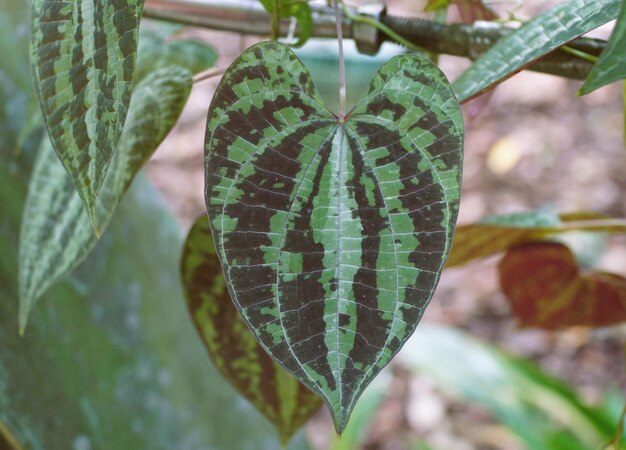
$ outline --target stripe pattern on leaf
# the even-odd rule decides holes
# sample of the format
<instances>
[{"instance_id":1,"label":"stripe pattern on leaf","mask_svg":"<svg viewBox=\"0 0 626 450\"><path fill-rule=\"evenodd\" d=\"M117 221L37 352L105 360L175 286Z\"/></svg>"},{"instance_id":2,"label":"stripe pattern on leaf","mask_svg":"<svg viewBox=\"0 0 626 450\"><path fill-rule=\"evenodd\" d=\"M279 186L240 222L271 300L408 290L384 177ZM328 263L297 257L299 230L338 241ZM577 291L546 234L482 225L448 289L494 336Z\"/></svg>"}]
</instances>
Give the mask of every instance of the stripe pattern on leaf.
<instances>
[{"instance_id":1,"label":"stripe pattern on leaf","mask_svg":"<svg viewBox=\"0 0 626 450\"><path fill-rule=\"evenodd\" d=\"M24 329L29 314L36 300L48 289L75 268L89 253L97 243L90 218L48 139L44 138L31 177L22 220L19 251L20 328ZM149 158L174 125L185 104L192 85L191 74L187 69L172 66L154 71L136 86L127 122L96 203L96 223L102 231L106 229L119 203L138 171Z\"/></svg>"},{"instance_id":2,"label":"stripe pattern on leaf","mask_svg":"<svg viewBox=\"0 0 626 450\"><path fill-rule=\"evenodd\" d=\"M383 66L372 80L367 97L357 105L343 124L325 107L305 67L287 46L264 42L248 49L232 64L219 85L208 113L205 154L207 211L223 268L235 303L262 345L289 371L324 399L334 418L336 430L341 433L361 392L399 349L414 330L436 286L450 246L458 208L463 136L462 113L446 79L430 61L414 56L398 56Z\"/></svg>"},{"instance_id":3,"label":"stripe pattern on leaf","mask_svg":"<svg viewBox=\"0 0 626 450\"><path fill-rule=\"evenodd\" d=\"M97 194L104 181L115 147L122 132L130 100L136 57L139 21L143 4L142 0L83 0L71 1L49 0L34 0L31 33L31 61L35 86L46 125L53 145L92 219L95 215Z\"/></svg>"},{"instance_id":4,"label":"stripe pattern on leaf","mask_svg":"<svg viewBox=\"0 0 626 450\"><path fill-rule=\"evenodd\" d=\"M207 217L203 216L196 221L189 233L185 243L181 263L182 280L191 317L215 365L233 386L276 426L282 445L286 444L296 431L318 411L322 400L294 378L268 356L266 352L261 348L248 328L241 318L230 297L215 250Z\"/></svg>"}]
</instances>

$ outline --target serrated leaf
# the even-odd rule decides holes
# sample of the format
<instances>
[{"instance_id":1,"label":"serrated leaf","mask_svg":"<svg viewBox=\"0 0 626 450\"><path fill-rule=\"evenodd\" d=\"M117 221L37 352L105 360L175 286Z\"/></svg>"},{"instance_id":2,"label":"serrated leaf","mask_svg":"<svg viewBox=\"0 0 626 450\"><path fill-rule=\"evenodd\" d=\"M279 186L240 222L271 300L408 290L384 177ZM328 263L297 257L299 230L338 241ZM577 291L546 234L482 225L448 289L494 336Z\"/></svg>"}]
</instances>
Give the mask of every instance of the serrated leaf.
<instances>
[{"instance_id":1,"label":"serrated leaf","mask_svg":"<svg viewBox=\"0 0 626 450\"><path fill-rule=\"evenodd\" d=\"M547 53L588 32L616 18L620 9L620 0L571 0L550 9L527 22L517 31L501 39L491 48L477 59L453 84L454 90L459 100L463 102L478 95L492 86L510 77Z\"/></svg>"},{"instance_id":2,"label":"serrated leaf","mask_svg":"<svg viewBox=\"0 0 626 450\"><path fill-rule=\"evenodd\" d=\"M437 67L422 57L405 55L393 58L382 67L371 82L369 92L342 123L324 105L306 68L287 46L269 42L250 47L232 64L220 83L209 109L205 151L207 208L220 259L236 305L264 348L291 373L324 399L332 414L338 433L344 429L358 396L413 332L435 288L449 248L458 208L463 136L462 116L449 84Z\"/></svg>"},{"instance_id":3,"label":"serrated leaf","mask_svg":"<svg viewBox=\"0 0 626 450\"><path fill-rule=\"evenodd\" d=\"M473 260L486 257L506 250L516 245L544 239L551 235L576 231L618 233L626 233L626 220L614 219L594 213L573 213L557 216L546 213L531 212L527 213L491 217L477 223L456 227L454 242L446 267L451 267L465 264Z\"/></svg>"},{"instance_id":4,"label":"serrated leaf","mask_svg":"<svg viewBox=\"0 0 626 450\"><path fill-rule=\"evenodd\" d=\"M181 274L189 311L195 326L216 367L235 388L275 425L283 445L318 411L322 403L320 399L268 356L241 318L230 297L215 250L207 217L203 216L197 220L189 232L185 243L181 260Z\"/></svg>"},{"instance_id":5,"label":"serrated leaf","mask_svg":"<svg viewBox=\"0 0 626 450\"><path fill-rule=\"evenodd\" d=\"M581 272L574 256L567 246L552 242L544 242L518 246L508 250L499 264L499 276L501 288L508 300L521 326L529 326L555 330L574 325L605 326L626 322L626 278L610 273L593 271L585 273Z\"/></svg>"},{"instance_id":6,"label":"serrated leaf","mask_svg":"<svg viewBox=\"0 0 626 450\"><path fill-rule=\"evenodd\" d=\"M48 139L44 139L30 182L20 234L19 272L20 292L20 328L24 329L29 314L36 300L51 286L74 269L94 247L97 240L92 228L92 222ZM191 75L188 70L176 67L168 67L151 73L136 87L124 132L97 200L95 219L98 226L103 230L107 227L120 200L141 167L153 153L175 123L185 103L191 88Z\"/></svg>"},{"instance_id":7,"label":"serrated leaf","mask_svg":"<svg viewBox=\"0 0 626 450\"><path fill-rule=\"evenodd\" d=\"M104 181L115 149L122 132L128 110L135 67L139 22L143 6L143 0L84 0L80 1L34 0L31 29L31 61L35 89L53 147L61 160L96 227L96 197Z\"/></svg>"},{"instance_id":8,"label":"serrated leaf","mask_svg":"<svg viewBox=\"0 0 626 450\"><path fill-rule=\"evenodd\" d=\"M592 68L583 85L578 92L580 95L584 95L610 83L626 78L626 1L622 1L621 11L618 18L609 40L605 48L597 61Z\"/></svg>"}]
</instances>

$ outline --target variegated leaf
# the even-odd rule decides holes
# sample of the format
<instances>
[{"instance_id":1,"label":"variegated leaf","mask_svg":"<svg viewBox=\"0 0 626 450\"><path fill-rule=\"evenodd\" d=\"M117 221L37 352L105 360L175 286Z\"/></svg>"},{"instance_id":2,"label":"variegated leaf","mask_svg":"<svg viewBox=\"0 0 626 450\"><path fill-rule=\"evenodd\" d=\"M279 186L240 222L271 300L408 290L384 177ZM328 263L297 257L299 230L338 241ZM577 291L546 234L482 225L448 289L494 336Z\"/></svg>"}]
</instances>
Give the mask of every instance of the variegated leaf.
<instances>
[{"instance_id":1,"label":"variegated leaf","mask_svg":"<svg viewBox=\"0 0 626 450\"><path fill-rule=\"evenodd\" d=\"M92 228L92 223L79 197L52 147L49 139L44 139L31 179L25 206L20 236L19 269L20 297L20 328L24 330L29 313L35 302L46 290L74 269L92 250L97 241ZM191 88L191 74L186 68L168 67L154 72L148 76L136 87L125 129L112 161L111 166L97 200L95 219L102 230L106 229L116 207L142 165L147 161L175 123L185 103Z\"/></svg>"},{"instance_id":2,"label":"variegated leaf","mask_svg":"<svg viewBox=\"0 0 626 450\"><path fill-rule=\"evenodd\" d=\"M203 216L197 220L189 232L184 247L181 263L181 275L191 317L215 365L232 385L275 425L284 446L297 430L318 411L322 403L320 399L268 356L259 345L239 314L230 297L215 250L207 217Z\"/></svg>"},{"instance_id":3,"label":"variegated leaf","mask_svg":"<svg viewBox=\"0 0 626 450\"><path fill-rule=\"evenodd\" d=\"M392 58L373 78L368 94L342 122L326 108L305 67L287 46L275 43L261 43L245 51L226 72L216 92L208 116L205 154L207 210L223 269L237 307L265 349L290 372L323 398L331 411L338 433L345 428L354 404L368 383L389 361L414 330L436 286L450 246L458 208L463 138L462 116L450 86L442 73L428 59L407 55Z\"/></svg>"},{"instance_id":4,"label":"variegated leaf","mask_svg":"<svg viewBox=\"0 0 626 450\"><path fill-rule=\"evenodd\" d=\"M52 144L69 175L87 210L96 230L96 197L105 179L114 151L123 129L131 96L131 89L135 67L139 22L143 6L143 0L34 0L31 29L31 60L35 89Z\"/></svg>"}]
</instances>

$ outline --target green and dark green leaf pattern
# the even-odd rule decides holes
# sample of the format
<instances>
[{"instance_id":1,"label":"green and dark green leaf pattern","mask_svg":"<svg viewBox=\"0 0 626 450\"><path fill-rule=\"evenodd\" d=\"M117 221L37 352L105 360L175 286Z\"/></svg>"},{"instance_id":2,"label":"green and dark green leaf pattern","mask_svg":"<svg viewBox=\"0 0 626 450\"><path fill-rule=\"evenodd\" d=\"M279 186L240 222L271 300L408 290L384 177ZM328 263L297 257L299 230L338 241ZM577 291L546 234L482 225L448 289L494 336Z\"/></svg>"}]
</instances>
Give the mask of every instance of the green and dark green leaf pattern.
<instances>
[{"instance_id":1,"label":"green and dark green leaf pattern","mask_svg":"<svg viewBox=\"0 0 626 450\"><path fill-rule=\"evenodd\" d=\"M92 223L79 197L52 147L49 139L45 139L35 164L25 204L20 236L19 269L20 297L20 328L24 329L31 309L37 299L49 288L74 269L89 253L98 242L92 228ZM96 222L101 230L106 229L119 202L139 170L160 144L176 121L185 104L192 86L191 73L186 69L172 66L158 70L149 75L136 87L125 129L96 203Z\"/></svg>"},{"instance_id":2,"label":"green and dark green leaf pattern","mask_svg":"<svg viewBox=\"0 0 626 450\"><path fill-rule=\"evenodd\" d=\"M248 49L235 61L224 76L213 99L208 116L205 154L207 210L222 265L234 302L264 348L289 371L324 399L334 417L336 430L341 433L361 392L399 349L414 330L436 286L451 243L458 208L463 138L462 116L448 81L434 65L422 57L403 55L392 59L373 77L368 94L342 123L325 107L305 67L287 46L276 43L262 43Z\"/></svg>"},{"instance_id":3,"label":"green and dark green leaf pattern","mask_svg":"<svg viewBox=\"0 0 626 450\"><path fill-rule=\"evenodd\" d=\"M277 427L281 442L284 446L298 429L319 410L322 403L320 398L309 390L269 357L256 341L253 335L241 318L230 297L215 250L207 216L198 219L188 234L181 261L181 275L191 317L215 365L231 384Z\"/></svg>"},{"instance_id":4,"label":"green and dark green leaf pattern","mask_svg":"<svg viewBox=\"0 0 626 450\"><path fill-rule=\"evenodd\" d=\"M35 88L52 143L95 225L96 197L104 181L114 150L121 135L130 102L137 48L139 22L143 5L143 0L84 0L78 1L34 0L31 30L31 60Z\"/></svg>"}]
</instances>

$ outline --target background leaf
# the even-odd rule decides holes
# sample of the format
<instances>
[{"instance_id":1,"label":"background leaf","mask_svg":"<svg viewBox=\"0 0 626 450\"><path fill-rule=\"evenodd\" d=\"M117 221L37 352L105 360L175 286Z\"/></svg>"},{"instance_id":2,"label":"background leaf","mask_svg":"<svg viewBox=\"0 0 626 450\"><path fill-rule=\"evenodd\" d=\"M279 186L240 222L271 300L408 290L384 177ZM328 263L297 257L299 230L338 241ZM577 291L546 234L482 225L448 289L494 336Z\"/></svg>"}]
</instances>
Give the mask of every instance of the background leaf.
<instances>
[{"instance_id":1,"label":"background leaf","mask_svg":"<svg viewBox=\"0 0 626 450\"><path fill-rule=\"evenodd\" d=\"M273 361L258 343L240 316L230 297L215 250L207 216L202 216L193 225L186 239L181 260L181 274L190 314L214 364L231 384L276 426L282 445L287 443L296 431L318 411L322 404L321 399L310 391L277 363Z\"/></svg>"},{"instance_id":2,"label":"background leaf","mask_svg":"<svg viewBox=\"0 0 626 450\"><path fill-rule=\"evenodd\" d=\"M430 378L441 389L487 409L494 418L514 432L527 450L586 450L596 448L608 440L614 432L617 415L606 409L588 406L563 382L543 372L531 362L510 356L491 345L480 341L466 333L446 326L423 323L398 355L398 362ZM624 396L616 390L614 401L623 406Z\"/></svg>"},{"instance_id":3,"label":"background leaf","mask_svg":"<svg viewBox=\"0 0 626 450\"><path fill-rule=\"evenodd\" d=\"M540 57L560 46L616 18L620 8L620 0L570 0L550 9L528 21L517 31L499 40L496 44L483 54L454 82L453 87L458 99L462 102L478 95L493 85L502 81L524 68Z\"/></svg>"},{"instance_id":4,"label":"background leaf","mask_svg":"<svg viewBox=\"0 0 626 450\"><path fill-rule=\"evenodd\" d=\"M28 195L26 199L20 237L20 329L24 329L29 314L36 300L51 286L74 269L93 249L97 240L92 228L92 222L64 169L53 150L50 141L45 138L30 181ZM153 153L175 123L185 104L191 88L191 73L183 68L172 66L154 72L142 81L136 88L126 126L103 186L97 199L95 220L101 230L106 229L118 204L136 174Z\"/></svg>"},{"instance_id":5,"label":"background leaf","mask_svg":"<svg viewBox=\"0 0 626 450\"><path fill-rule=\"evenodd\" d=\"M626 1L622 1L621 11L618 18L609 40L598 61L595 63L583 85L578 92L581 96L587 94L603 86L618 80L626 78Z\"/></svg>"},{"instance_id":6,"label":"background leaf","mask_svg":"<svg viewBox=\"0 0 626 450\"><path fill-rule=\"evenodd\" d=\"M472 23L476 21L489 21L498 19L498 15L481 0L429 0L424 9L426 11L434 11L448 7L450 3L455 5L458 9L463 23Z\"/></svg>"},{"instance_id":7,"label":"background leaf","mask_svg":"<svg viewBox=\"0 0 626 450\"><path fill-rule=\"evenodd\" d=\"M301 46L308 40L311 35L313 26L312 12L306 0L259 0L270 14L274 14L276 4L279 9L279 18L285 18L294 17L297 21L299 28L299 37L297 43L294 45L297 47Z\"/></svg>"},{"instance_id":8,"label":"background leaf","mask_svg":"<svg viewBox=\"0 0 626 450\"><path fill-rule=\"evenodd\" d=\"M594 213L581 212L558 215L542 212L531 212L527 213L489 217L475 224L457 226L451 252L445 267L452 267L465 264L476 259L483 258L503 251L514 246L527 242L542 240L551 235L576 231L622 233L626 233L626 221L619 219L614 219Z\"/></svg>"},{"instance_id":9,"label":"background leaf","mask_svg":"<svg viewBox=\"0 0 626 450\"><path fill-rule=\"evenodd\" d=\"M344 429L356 400L373 377L383 368L415 328L437 284L448 250L458 207L463 133L461 112L447 81L441 72L424 58L405 55L391 59L372 80L369 93L342 124L325 108L305 67L287 46L269 42L251 47L234 62L222 79L211 105L207 122L206 149L206 200L213 234L233 300L263 346L281 364L322 397L331 410L338 433Z\"/></svg>"},{"instance_id":10,"label":"background leaf","mask_svg":"<svg viewBox=\"0 0 626 450\"><path fill-rule=\"evenodd\" d=\"M54 148L67 171L95 226L96 197L104 181L115 148L121 135L130 102L136 55L139 23L143 7L143 0L89 0L66 2L51 0L33 0L33 11L31 29L31 59L34 84L48 132Z\"/></svg>"},{"instance_id":11,"label":"background leaf","mask_svg":"<svg viewBox=\"0 0 626 450\"><path fill-rule=\"evenodd\" d=\"M557 329L577 325L582 325L598 327L617 324L626 321L626 278L606 272L589 272L581 273L575 258L567 246L559 243L544 242L526 244L509 249L499 263L499 276L501 288L508 300L521 326L529 326L547 329Z\"/></svg>"}]
</instances>

